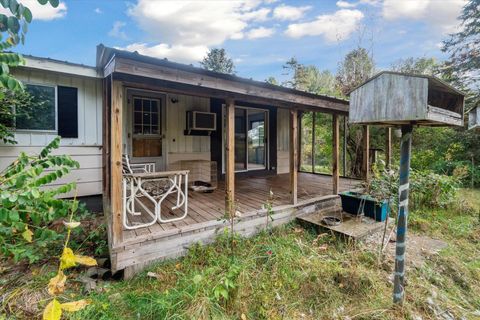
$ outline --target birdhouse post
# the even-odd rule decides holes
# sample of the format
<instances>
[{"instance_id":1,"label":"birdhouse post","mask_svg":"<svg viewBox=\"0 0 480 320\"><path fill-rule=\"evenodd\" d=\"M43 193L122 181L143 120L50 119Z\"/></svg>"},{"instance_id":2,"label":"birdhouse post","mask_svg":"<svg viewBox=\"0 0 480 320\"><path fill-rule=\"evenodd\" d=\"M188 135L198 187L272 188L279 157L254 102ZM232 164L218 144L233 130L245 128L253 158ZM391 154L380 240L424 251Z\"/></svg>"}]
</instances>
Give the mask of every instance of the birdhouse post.
<instances>
[{"instance_id":1,"label":"birdhouse post","mask_svg":"<svg viewBox=\"0 0 480 320\"><path fill-rule=\"evenodd\" d=\"M399 174L400 178L398 193L399 199L398 210L393 302L402 304L404 297L405 261L408 211L409 181L411 150L413 126L463 126L464 94L437 78L431 76L399 73L393 72L381 72L368 80L351 92L350 99L349 122L353 124L394 126L401 128L402 135L401 140L400 169Z\"/></svg>"}]
</instances>

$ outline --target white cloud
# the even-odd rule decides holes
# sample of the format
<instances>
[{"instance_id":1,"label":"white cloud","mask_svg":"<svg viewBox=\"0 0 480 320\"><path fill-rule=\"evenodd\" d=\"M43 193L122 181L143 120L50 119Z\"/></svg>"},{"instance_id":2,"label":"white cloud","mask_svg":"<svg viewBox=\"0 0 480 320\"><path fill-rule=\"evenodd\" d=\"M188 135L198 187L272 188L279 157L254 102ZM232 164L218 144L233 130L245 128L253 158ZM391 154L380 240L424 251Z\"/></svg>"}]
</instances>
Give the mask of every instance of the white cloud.
<instances>
[{"instance_id":1,"label":"white cloud","mask_svg":"<svg viewBox=\"0 0 480 320\"><path fill-rule=\"evenodd\" d=\"M295 38L299 38L305 36L323 36L327 41L332 42L339 40L343 40L349 37L356 29L359 23L364 17L363 13L359 10L341 9L332 14L319 15L315 20L309 22L293 24L290 24L285 32L286 35Z\"/></svg>"},{"instance_id":2,"label":"white cloud","mask_svg":"<svg viewBox=\"0 0 480 320\"><path fill-rule=\"evenodd\" d=\"M128 37L124 31L122 30L126 25L126 23L122 21L115 21L113 25L111 30L109 31L108 35L112 37L121 39L125 40L129 38Z\"/></svg>"},{"instance_id":3,"label":"white cloud","mask_svg":"<svg viewBox=\"0 0 480 320\"><path fill-rule=\"evenodd\" d=\"M376 6L382 1L380 0L360 0L356 2L351 2L343 0L340 0L336 2L336 5L341 8L353 8L358 6L359 5L369 5Z\"/></svg>"},{"instance_id":4,"label":"white cloud","mask_svg":"<svg viewBox=\"0 0 480 320\"><path fill-rule=\"evenodd\" d=\"M312 8L310 6L294 7L295 6L281 5L274 9L273 16L275 19L282 20L290 20L292 21L300 19L304 14L307 11Z\"/></svg>"},{"instance_id":5,"label":"white cloud","mask_svg":"<svg viewBox=\"0 0 480 320\"><path fill-rule=\"evenodd\" d=\"M178 62L188 63L196 61L200 61L206 55L208 51L208 47L200 45L196 46L170 45L163 43L156 45L150 46L145 43L134 43L122 48L120 47L117 48L119 49L131 51L136 51L141 54L155 57L160 58L166 58L173 61Z\"/></svg>"},{"instance_id":6,"label":"white cloud","mask_svg":"<svg viewBox=\"0 0 480 320\"><path fill-rule=\"evenodd\" d=\"M457 18L460 14L463 6L465 5L467 0L421 0L409 1L385 0L383 3L383 7L382 11L383 17L387 20L407 19L414 20L420 20L439 28L442 33L448 33L456 31L459 25Z\"/></svg>"},{"instance_id":7,"label":"white cloud","mask_svg":"<svg viewBox=\"0 0 480 320\"><path fill-rule=\"evenodd\" d=\"M94 12L97 14L101 14L104 12L99 8L98 7L94 9Z\"/></svg>"},{"instance_id":8,"label":"white cloud","mask_svg":"<svg viewBox=\"0 0 480 320\"><path fill-rule=\"evenodd\" d=\"M18 2L22 4L30 9L34 20L42 20L47 21L62 18L67 14L67 7L64 2L60 2L56 9L49 4L43 5L39 4L37 0L19 0ZM0 13L2 14L11 15L10 11L0 6Z\"/></svg>"},{"instance_id":9,"label":"white cloud","mask_svg":"<svg viewBox=\"0 0 480 320\"><path fill-rule=\"evenodd\" d=\"M268 37L272 36L275 32L274 28L270 28L260 27L259 28L255 28L248 31L247 36L248 39L256 39Z\"/></svg>"},{"instance_id":10,"label":"white cloud","mask_svg":"<svg viewBox=\"0 0 480 320\"><path fill-rule=\"evenodd\" d=\"M138 23L140 27L148 33L153 39L163 43L180 44L186 46L210 46L219 45L229 39L238 39L248 26L248 22L265 20L270 11L269 9L259 8L260 2L254 0L232 1L185 1L139 0L137 4L131 7L128 12Z\"/></svg>"}]
</instances>

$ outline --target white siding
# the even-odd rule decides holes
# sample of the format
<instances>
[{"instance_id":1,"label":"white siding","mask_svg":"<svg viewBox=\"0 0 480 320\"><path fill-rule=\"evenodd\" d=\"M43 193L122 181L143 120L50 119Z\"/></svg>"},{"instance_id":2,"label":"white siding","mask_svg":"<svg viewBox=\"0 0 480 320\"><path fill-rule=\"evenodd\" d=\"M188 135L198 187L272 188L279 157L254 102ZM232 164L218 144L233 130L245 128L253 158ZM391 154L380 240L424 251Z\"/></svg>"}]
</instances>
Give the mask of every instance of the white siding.
<instances>
[{"instance_id":1,"label":"white siding","mask_svg":"<svg viewBox=\"0 0 480 320\"><path fill-rule=\"evenodd\" d=\"M172 94L168 94L166 101L167 108L166 112L167 116L166 132L167 158L167 169L173 170L177 167L178 161L185 160L210 160L210 136L190 136L183 134L186 127L186 112L191 110L200 111L210 111L210 99L201 97ZM174 101L179 100L175 103L171 102L174 97Z\"/></svg>"},{"instance_id":2,"label":"white siding","mask_svg":"<svg viewBox=\"0 0 480 320\"><path fill-rule=\"evenodd\" d=\"M78 138L68 138L62 139L60 148L54 153L70 155L80 163L80 169L75 170L66 177L54 183L59 184L75 180L78 184L78 196L101 194L102 166L102 93L101 80L99 79L67 75L49 71L26 69L17 69L12 72L16 77L26 83L56 86L66 86L78 88ZM37 153L57 135L53 133L29 131L22 131L15 134L15 138L18 144L12 146L0 143L0 169L4 168L10 164L22 150L29 154Z\"/></svg>"},{"instance_id":3,"label":"white siding","mask_svg":"<svg viewBox=\"0 0 480 320\"><path fill-rule=\"evenodd\" d=\"M277 174L285 173L289 173L289 110L279 108L277 111Z\"/></svg>"}]
</instances>

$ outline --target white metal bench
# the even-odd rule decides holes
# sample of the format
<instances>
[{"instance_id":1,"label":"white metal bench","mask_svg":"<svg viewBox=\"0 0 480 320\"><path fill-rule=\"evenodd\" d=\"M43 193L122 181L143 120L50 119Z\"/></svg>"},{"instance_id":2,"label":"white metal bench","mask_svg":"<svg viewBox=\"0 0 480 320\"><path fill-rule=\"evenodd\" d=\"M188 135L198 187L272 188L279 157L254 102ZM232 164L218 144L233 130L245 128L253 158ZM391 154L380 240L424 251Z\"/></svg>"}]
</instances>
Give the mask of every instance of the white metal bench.
<instances>
[{"instance_id":1,"label":"white metal bench","mask_svg":"<svg viewBox=\"0 0 480 320\"><path fill-rule=\"evenodd\" d=\"M126 229L136 229L150 226L157 222L162 223L177 221L186 218L188 211L188 170L158 172L150 171L155 167L148 164L130 164L127 154L123 156L123 224ZM162 203L170 194L176 194L176 203L171 209L181 209L183 212L181 216L168 219L162 218ZM136 210L136 203L150 216L151 220L144 222L137 222L130 224L128 221L128 215L137 216L141 215L141 212ZM154 209L153 212L144 201L153 205ZM184 187L182 190L182 183Z\"/></svg>"}]
</instances>

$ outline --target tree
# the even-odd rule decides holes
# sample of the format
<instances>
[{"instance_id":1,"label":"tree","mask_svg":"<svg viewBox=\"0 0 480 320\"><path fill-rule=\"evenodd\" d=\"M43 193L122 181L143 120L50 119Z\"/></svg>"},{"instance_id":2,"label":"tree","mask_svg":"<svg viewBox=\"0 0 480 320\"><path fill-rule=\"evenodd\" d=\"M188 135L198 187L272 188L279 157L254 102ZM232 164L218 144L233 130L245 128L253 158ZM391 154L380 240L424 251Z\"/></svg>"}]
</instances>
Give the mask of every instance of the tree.
<instances>
[{"instance_id":1,"label":"tree","mask_svg":"<svg viewBox=\"0 0 480 320\"><path fill-rule=\"evenodd\" d=\"M366 49L361 47L349 52L339 66L336 77L338 88L343 95L346 96L356 87L361 84L373 75L374 69L375 69L373 60L369 55Z\"/></svg>"},{"instance_id":2,"label":"tree","mask_svg":"<svg viewBox=\"0 0 480 320\"><path fill-rule=\"evenodd\" d=\"M398 60L391 65L391 70L393 71L407 73L417 74L434 75L438 76L440 72L440 65L436 62L435 58L429 58L421 57L423 58L418 58L408 57L410 58L402 59Z\"/></svg>"},{"instance_id":3,"label":"tree","mask_svg":"<svg viewBox=\"0 0 480 320\"><path fill-rule=\"evenodd\" d=\"M279 84L276 78L272 76L268 77L265 81L267 83L274 85L279 85Z\"/></svg>"},{"instance_id":4,"label":"tree","mask_svg":"<svg viewBox=\"0 0 480 320\"><path fill-rule=\"evenodd\" d=\"M28 107L27 101L29 97L22 93L24 88L22 83L10 75L10 67L16 67L24 63L22 56L13 52L9 52L11 49L20 43L24 44L29 22L30 24L33 18L31 10L15 0L0 0L1 6L11 14L0 14L0 139L7 143L15 143L14 137L11 130L14 116L13 112L20 113L23 107ZM59 0L37 0L40 4L45 5L48 3L54 7L59 6Z\"/></svg>"},{"instance_id":5,"label":"tree","mask_svg":"<svg viewBox=\"0 0 480 320\"><path fill-rule=\"evenodd\" d=\"M219 49L215 48L210 50L200 63L204 69L216 72L228 74L235 74L235 67L232 59L228 57L226 52L224 48Z\"/></svg>"},{"instance_id":6,"label":"tree","mask_svg":"<svg viewBox=\"0 0 480 320\"><path fill-rule=\"evenodd\" d=\"M480 0L469 0L465 6L459 18L461 21L461 31L451 35L449 39L444 41L442 51L450 53L450 58L446 65L450 72L454 81L460 82L467 87L477 91L477 98L480 87Z\"/></svg>"},{"instance_id":7,"label":"tree","mask_svg":"<svg viewBox=\"0 0 480 320\"><path fill-rule=\"evenodd\" d=\"M339 96L340 92L336 88L334 75L329 70L319 70L315 65L306 65L300 64L294 57L287 61L283 68L286 72L285 75L290 75L291 79L284 82L283 85L299 90L311 93L335 96Z\"/></svg>"},{"instance_id":8,"label":"tree","mask_svg":"<svg viewBox=\"0 0 480 320\"><path fill-rule=\"evenodd\" d=\"M350 51L339 65L336 78L337 82L337 87L343 96L347 96L353 89L364 82L373 75L374 69L374 62L366 49L360 47L351 51ZM357 177L361 176L362 170L363 156L362 141L364 138L362 132L361 127L357 125L348 125L347 146L347 152L349 159L349 175ZM371 134L371 136L381 137L381 134L377 135Z\"/></svg>"}]
</instances>

